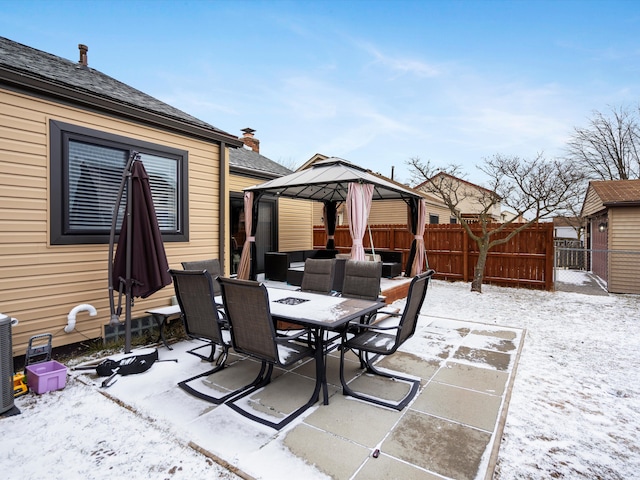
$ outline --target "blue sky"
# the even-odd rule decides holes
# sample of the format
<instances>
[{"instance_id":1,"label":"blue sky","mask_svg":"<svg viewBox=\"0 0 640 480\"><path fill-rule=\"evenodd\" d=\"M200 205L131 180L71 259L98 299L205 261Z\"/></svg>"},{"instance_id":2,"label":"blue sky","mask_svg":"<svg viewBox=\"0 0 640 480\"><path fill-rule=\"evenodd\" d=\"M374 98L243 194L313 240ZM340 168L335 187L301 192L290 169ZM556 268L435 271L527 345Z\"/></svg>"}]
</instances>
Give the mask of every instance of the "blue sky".
<instances>
[{"instance_id":1,"label":"blue sky","mask_svg":"<svg viewBox=\"0 0 640 480\"><path fill-rule=\"evenodd\" d=\"M640 2L635 0L481 1L361 1L118 1L16 1L0 0L0 35L77 62L79 42L88 45L89 65L239 137L246 126L255 129L265 157L298 167L316 153L343 158L388 176L394 166L396 180L409 181L406 161L415 156L438 165L460 164L470 181L484 183L476 166L484 158L498 153L529 158L542 151L549 158L563 155L565 142L575 126L586 126L593 110L605 112L612 106L637 106L640 100Z\"/></svg>"}]
</instances>

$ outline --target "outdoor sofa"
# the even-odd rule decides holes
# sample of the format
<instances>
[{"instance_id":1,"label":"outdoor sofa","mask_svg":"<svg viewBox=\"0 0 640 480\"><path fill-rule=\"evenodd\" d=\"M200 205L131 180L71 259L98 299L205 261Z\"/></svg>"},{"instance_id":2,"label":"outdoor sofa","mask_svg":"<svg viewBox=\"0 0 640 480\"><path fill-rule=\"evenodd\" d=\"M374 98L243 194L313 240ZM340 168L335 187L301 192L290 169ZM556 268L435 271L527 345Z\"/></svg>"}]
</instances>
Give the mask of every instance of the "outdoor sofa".
<instances>
[{"instance_id":1,"label":"outdoor sofa","mask_svg":"<svg viewBox=\"0 0 640 480\"><path fill-rule=\"evenodd\" d=\"M288 271L291 267L304 267L304 261L308 258L334 258L339 253L338 250L323 250L301 250L285 252L269 252L265 253L265 278L274 281L286 282Z\"/></svg>"}]
</instances>

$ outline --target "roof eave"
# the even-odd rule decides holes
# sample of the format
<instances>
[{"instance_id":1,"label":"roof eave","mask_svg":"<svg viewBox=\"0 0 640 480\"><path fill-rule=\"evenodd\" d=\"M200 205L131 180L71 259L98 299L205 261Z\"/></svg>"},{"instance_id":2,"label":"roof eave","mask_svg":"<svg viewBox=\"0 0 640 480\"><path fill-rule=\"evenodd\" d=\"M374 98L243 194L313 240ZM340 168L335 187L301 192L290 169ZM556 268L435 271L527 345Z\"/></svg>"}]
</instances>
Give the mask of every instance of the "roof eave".
<instances>
[{"instance_id":1,"label":"roof eave","mask_svg":"<svg viewBox=\"0 0 640 480\"><path fill-rule=\"evenodd\" d=\"M233 173L241 175L247 176L258 179L271 180L281 177L279 175L271 172L267 172L253 168L245 167L234 165L230 165L229 168L230 173Z\"/></svg>"},{"instance_id":2,"label":"roof eave","mask_svg":"<svg viewBox=\"0 0 640 480\"><path fill-rule=\"evenodd\" d=\"M615 201L603 202L603 205L608 208L613 207L629 207L640 206L640 200L629 200L627 201Z\"/></svg>"},{"instance_id":3,"label":"roof eave","mask_svg":"<svg viewBox=\"0 0 640 480\"><path fill-rule=\"evenodd\" d=\"M134 121L184 134L207 141L221 142L231 147L241 147L244 143L233 135L226 135L220 132L213 131L175 118L123 103L84 91L79 91L66 86L51 82L22 73L18 73L0 66L0 83L21 91L43 95L86 108L129 119Z\"/></svg>"}]
</instances>

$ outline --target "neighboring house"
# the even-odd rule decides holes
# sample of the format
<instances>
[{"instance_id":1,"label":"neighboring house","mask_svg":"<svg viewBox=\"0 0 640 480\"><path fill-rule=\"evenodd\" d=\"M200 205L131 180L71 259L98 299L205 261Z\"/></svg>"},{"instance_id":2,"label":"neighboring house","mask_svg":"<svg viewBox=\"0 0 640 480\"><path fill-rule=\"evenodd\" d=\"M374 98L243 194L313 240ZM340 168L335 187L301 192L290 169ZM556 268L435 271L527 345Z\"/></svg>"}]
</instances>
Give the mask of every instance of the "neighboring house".
<instances>
[{"instance_id":1,"label":"neighboring house","mask_svg":"<svg viewBox=\"0 0 640 480\"><path fill-rule=\"evenodd\" d=\"M457 196L458 200L456 208L460 213L461 217L472 223L478 220L479 216L484 209L488 199L495 197L495 193L485 188L446 173L440 172L430 179L418 185L415 189L433 195L434 193L429 192L428 184L434 179L438 178L442 179L442 185L446 188L450 188L452 192L452 197ZM491 206L491 208L486 212L493 221L501 222L501 206L499 202Z\"/></svg>"},{"instance_id":2,"label":"neighboring house","mask_svg":"<svg viewBox=\"0 0 640 480\"><path fill-rule=\"evenodd\" d=\"M554 238L559 239L572 239L581 240L583 235L579 234L584 232L583 222L581 218L575 217L557 216L553 218L554 230Z\"/></svg>"},{"instance_id":3,"label":"neighboring house","mask_svg":"<svg viewBox=\"0 0 640 480\"><path fill-rule=\"evenodd\" d=\"M52 333L54 347L102 337L110 318L108 295L108 238L114 201L124 163L132 150L139 151L151 179L151 184L170 268L180 268L181 261L220 257L228 273L230 266L227 258L231 241L229 214L229 190L241 193L243 170L253 170L238 157L233 167L229 166L230 151L243 147L243 141L232 135L118 81L89 66L87 48L80 45L80 61L76 63L0 37L0 222L0 302L2 313L18 318L20 323L12 329L14 355L24 354L29 338L36 334ZM133 318L142 317L146 309L168 305L174 292L170 285L146 299L136 299L132 314ZM78 314L75 330L68 334L63 331L70 309L84 303L94 305L99 315ZM265 179L282 172L265 173ZM260 183L251 178L250 184Z\"/></svg>"},{"instance_id":4,"label":"neighboring house","mask_svg":"<svg viewBox=\"0 0 640 480\"><path fill-rule=\"evenodd\" d=\"M640 180L590 181L582 207L581 215L586 221L587 248L591 250L590 269L607 283L608 291L614 293L640 293L640 225Z\"/></svg>"},{"instance_id":5,"label":"neighboring house","mask_svg":"<svg viewBox=\"0 0 640 480\"><path fill-rule=\"evenodd\" d=\"M511 221L514 223L526 223L526 219L522 214L518 215L515 213L508 210L502 210L500 214L500 222L505 223Z\"/></svg>"},{"instance_id":6,"label":"neighboring house","mask_svg":"<svg viewBox=\"0 0 640 480\"><path fill-rule=\"evenodd\" d=\"M408 219L407 206L406 202L399 200L372 201L370 213L368 221L369 225L406 224ZM426 223L455 223L455 217L452 217L449 210L444 203L433 196L422 192L417 192L425 198L427 210L426 219ZM313 225L323 225L323 219L322 204L319 202L314 202L313 209ZM315 162L327 159L326 155L317 153L301 167L297 170L302 170L311 167ZM346 213L344 203L338 209L338 218L337 225L348 225L348 217ZM372 172L377 176L406 188L410 187L376 173Z\"/></svg>"},{"instance_id":7,"label":"neighboring house","mask_svg":"<svg viewBox=\"0 0 640 480\"><path fill-rule=\"evenodd\" d=\"M292 171L260 154L260 141L254 137L255 130L246 127L240 140L244 142L244 148L234 149L229 152L230 225L232 241L230 263L232 273L236 273L236 267L245 238L243 189L279 177L292 173ZM284 198L266 197L259 201L260 220L256 237L257 259L257 272L264 272L264 253L272 251L287 251L313 248L312 209L312 202L305 200L296 200Z\"/></svg>"}]
</instances>

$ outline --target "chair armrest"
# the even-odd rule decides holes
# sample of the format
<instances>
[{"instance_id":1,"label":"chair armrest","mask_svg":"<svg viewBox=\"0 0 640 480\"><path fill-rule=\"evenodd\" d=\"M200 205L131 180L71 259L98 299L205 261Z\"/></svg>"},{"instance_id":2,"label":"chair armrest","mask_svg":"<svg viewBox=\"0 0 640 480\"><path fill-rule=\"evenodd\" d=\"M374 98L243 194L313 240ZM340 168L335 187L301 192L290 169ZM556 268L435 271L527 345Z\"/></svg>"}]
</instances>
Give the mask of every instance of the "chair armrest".
<instances>
[{"instance_id":1,"label":"chair armrest","mask_svg":"<svg viewBox=\"0 0 640 480\"><path fill-rule=\"evenodd\" d=\"M383 326L376 324L350 323L349 326L350 328L354 328L358 330L389 330L398 329L400 325L387 326Z\"/></svg>"},{"instance_id":2,"label":"chair armrest","mask_svg":"<svg viewBox=\"0 0 640 480\"><path fill-rule=\"evenodd\" d=\"M296 333L290 333L292 334L287 333L287 335L276 337L276 342L284 344L290 340L296 339L309 334L312 332L309 328L305 328L301 326L301 330Z\"/></svg>"}]
</instances>

